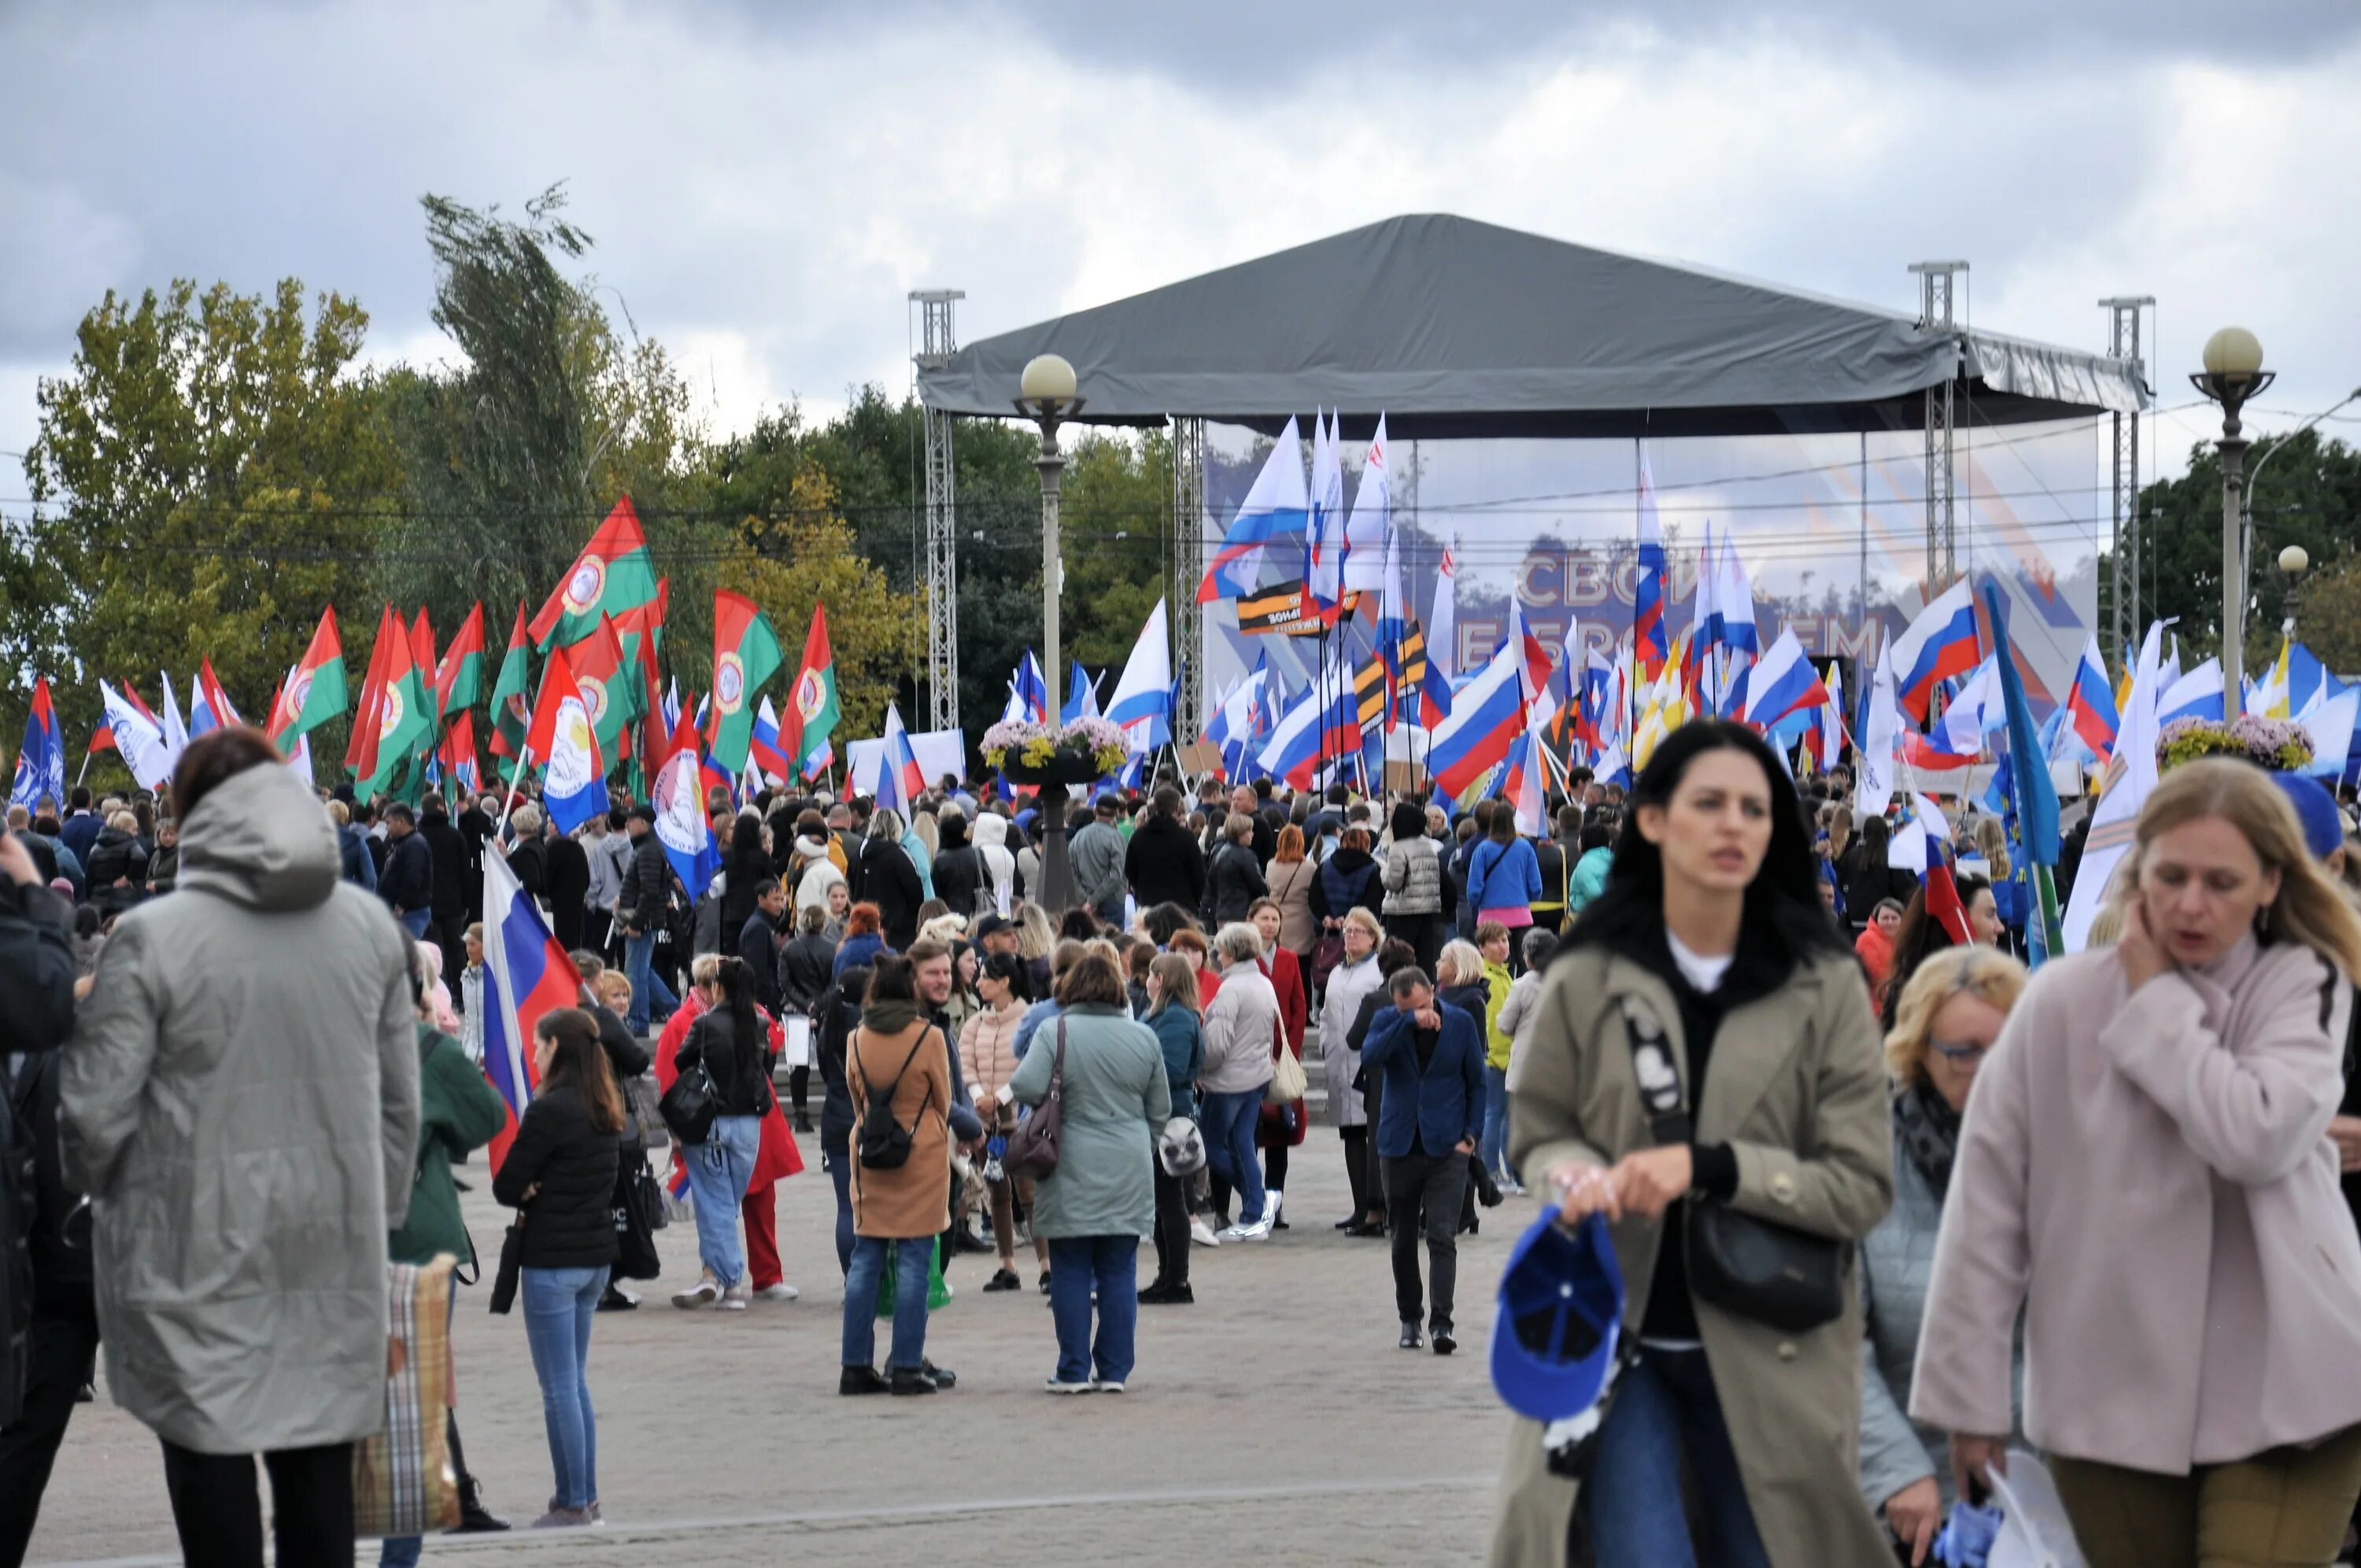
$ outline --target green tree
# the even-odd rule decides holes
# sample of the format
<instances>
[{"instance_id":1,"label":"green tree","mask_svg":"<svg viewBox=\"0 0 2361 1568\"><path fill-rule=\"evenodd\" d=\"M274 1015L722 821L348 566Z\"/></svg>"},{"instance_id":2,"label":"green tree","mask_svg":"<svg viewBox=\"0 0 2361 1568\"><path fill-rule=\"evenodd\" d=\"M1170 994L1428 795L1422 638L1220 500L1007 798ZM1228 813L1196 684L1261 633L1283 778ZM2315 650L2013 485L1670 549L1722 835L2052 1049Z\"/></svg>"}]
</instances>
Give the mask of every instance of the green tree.
<instances>
[{"instance_id":1,"label":"green tree","mask_svg":"<svg viewBox=\"0 0 2361 1568\"><path fill-rule=\"evenodd\" d=\"M365 657L377 610L369 589L375 554L387 537L398 471L369 378L356 370L368 320L358 304L333 292L317 297L307 318L303 284L288 278L268 295L240 295L222 282L202 292L188 280L131 300L110 293L81 323L71 370L38 387L38 433L24 463L38 517L0 546L0 650L13 665L49 674L70 738L86 734L97 716L96 677L129 678L153 697L159 666L182 683L207 656L235 702L258 721L277 683L303 649L324 604L335 602L346 623L346 655ZM319 749L342 748L342 734L319 736Z\"/></svg>"}]
</instances>

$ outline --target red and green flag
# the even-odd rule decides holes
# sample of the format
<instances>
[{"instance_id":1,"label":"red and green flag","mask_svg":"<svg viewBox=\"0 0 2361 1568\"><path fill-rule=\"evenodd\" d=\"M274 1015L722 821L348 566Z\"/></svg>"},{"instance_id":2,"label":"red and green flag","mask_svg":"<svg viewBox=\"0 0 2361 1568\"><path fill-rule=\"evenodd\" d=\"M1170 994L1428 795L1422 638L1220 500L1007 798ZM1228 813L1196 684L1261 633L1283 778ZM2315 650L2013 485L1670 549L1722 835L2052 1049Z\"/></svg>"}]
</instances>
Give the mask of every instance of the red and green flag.
<instances>
[{"instance_id":1,"label":"red and green flag","mask_svg":"<svg viewBox=\"0 0 2361 1568\"><path fill-rule=\"evenodd\" d=\"M816 604L802 659L785 714L781 717L779 749L807 780L818 774L839 717L837 684L823 604Z\"/></svg>"},{"instance_id":2,"label":"red and green flag","mask_svg":"<svg viewBox=\"0 0 2361 1568\"><path fill-rule=\"evenodd\" d=\"M601 755L611 762L622 755L619 740L628 722L639 717L643 707L638 670L626 662L612 620L602 616L589 635L564 648L573 677L592 723Z\"/></svg>"},{"instance_id":3,"label":"red and green flag","mask_svg":"<svg viewBox=\"0 0 2361 1568\"><path fill-rule=\"evenodd\" d=\"M494 756L514 761L520 756L532 717L532 688L529 678L529 630L523 605L519 604L512 633L497 676L490 702L494 723L488 747Z\"/></svg>"},{"instance_id":4,"label":"red and green flag","mask_svg":"<svg viewBox=\"0 0 2361 1568\"><path fill-rule=\"evenodd\" d=\"M472 708L481 700L482 668L484 652L482 605L479 601L471 609L436 667L435 685L437 714L445 716Z\"/></svg>"},{"instance_id":5,"label":"red and green flag","mask_svg":"<svg viewBox=\"0 0 2361 1568\"><path fill-rule=\"evenodd\" d=\"M733 777L745 770L751 746L756 693L780 669L785 656L774 629L751 599L729 590L716 590L715 652L708 729L711 754Z\"/></svg>"},{"instance_id":6,"label":"red and green flag","mask_svg":"<svg viewBox=\"0 0 2361 1568\"><path fill-rule=\"evenodd\" d=\"M628 496L623 496L594 534L561 584L535 615L529 627L535 649L577 643L595 630L603 616L620 616L657 598L657 580L642 530Z\"/></svg>"},{"instance_id":7,"label":"red and green flag","mask_svg":"<svg viewBox=\"0 0 2361 1568\"><path fill-rule=\"evenodd\" d=\"M668 579L659 579L655 598L616 618L615 628L626 663L638 668L642 733L631 738L633 762L647 762L650 767L658 765L670 741L664 723L658 674L668 595Z\"/></svg>"},{"instance_id":8,"label":"red and green flag","mask_svg":"<svg viewBox=\"0 0 2361 1568\"><path fill-rule=\"evenodd\" d=\"M364 795L390 787L400 766L432 743L433 718L425 674L417 664L411 633L390 606L384 613L346 762L357 777L356 791Z\"/></svg>"},{"instance_id":9,"label":"red and green flag","mask_svg":"<svg viewBox=\"0 0 2361 1568\"><path fill-rule=\"evenodd\" d=\"M306 651L275 700L267 729L268 738L285 751L311 729L346 712L348 696L340 638L333 605L325 609Z\"/></svg>"}]
</instances>

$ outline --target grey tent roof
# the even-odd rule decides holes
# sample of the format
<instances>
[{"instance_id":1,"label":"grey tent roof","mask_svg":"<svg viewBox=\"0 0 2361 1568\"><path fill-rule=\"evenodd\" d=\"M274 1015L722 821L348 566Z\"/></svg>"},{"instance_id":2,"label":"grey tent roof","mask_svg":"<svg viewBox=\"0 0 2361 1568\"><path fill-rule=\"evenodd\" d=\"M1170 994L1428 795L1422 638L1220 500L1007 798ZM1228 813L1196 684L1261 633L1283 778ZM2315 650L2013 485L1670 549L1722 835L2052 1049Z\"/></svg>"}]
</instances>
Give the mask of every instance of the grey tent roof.
<instances>
[{"instance_id":1,"label":"grey tent roof","mask_svg":"<svg viewBox=\"0 0 2361 1568\"><path fill-rule=\"evenodd\" d=\"M1086 423L1155 424L1176 413L1277 430L1289 415L1341 408L1348 429L1366 430L1383 411L1395 438L1745 434L1916 428L1925 388L1960 378L1960 423L2014 422L2143 408L2146 395L2125 361L1980 332L1921 331L1912 314L1845 302L1688 266L1627 256L1446 214L1403 215L972 344L919 374L927 406L964 415L1011 416L1021 367L1037 353L1060 352L1077 368Z\"/></svg>"}]
</instances>

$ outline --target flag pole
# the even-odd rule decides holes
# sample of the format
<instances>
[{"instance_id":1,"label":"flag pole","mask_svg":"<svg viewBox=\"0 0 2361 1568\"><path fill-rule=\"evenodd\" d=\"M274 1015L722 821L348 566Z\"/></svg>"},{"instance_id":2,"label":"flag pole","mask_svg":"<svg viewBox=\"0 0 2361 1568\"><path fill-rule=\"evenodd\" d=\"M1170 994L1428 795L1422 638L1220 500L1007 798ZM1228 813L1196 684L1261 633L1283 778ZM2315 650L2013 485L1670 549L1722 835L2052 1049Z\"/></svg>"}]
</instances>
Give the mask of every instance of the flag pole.
<instances>
[{"instance_id":1,"label":"flag pole","mask_svg":"<svg viewBox=\"0 0 2361 1568\"><path fill-rule=\"evenodd\" d=\"M529 765L530 752L529 741L520 741L519 756L515 759L511 775L510 792L504 799L500 815L495 826L494 841L505 835L522 784L522 774Z\"/></svg>"}]
</instances>

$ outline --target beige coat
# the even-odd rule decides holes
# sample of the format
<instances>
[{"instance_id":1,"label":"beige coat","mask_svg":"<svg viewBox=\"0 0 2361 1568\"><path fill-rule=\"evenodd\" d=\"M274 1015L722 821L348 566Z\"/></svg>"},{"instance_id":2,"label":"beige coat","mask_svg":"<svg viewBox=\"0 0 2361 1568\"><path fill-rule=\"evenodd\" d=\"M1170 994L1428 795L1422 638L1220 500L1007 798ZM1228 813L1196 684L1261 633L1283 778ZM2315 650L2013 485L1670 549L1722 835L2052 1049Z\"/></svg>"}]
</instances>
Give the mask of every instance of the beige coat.
<instances>
[{"instance_id":1,"label":"beige coat","mask_svg":"<svg viewBox=\"0 0 2361 1568\"><path fill-rule=\"evenodd\" d=\"M2168 971L2132 992L2112 948L2047 964L2025 993L1977 1078L1946 1203L1914 1378L1910 1414L1948 1431L2004 1432L2010 1414L2010 1327L2025 1310L2025 1430L2044 1451L2168 1475L2322 1438L2361 1421L2361 1255L2325 1130L2341 1100L2344 984L2311 949L2290 944L2260 948L2251 938L2202 970Z\"/></svg>"},{"instance_id":2,"label":"beige coat","mask_svg":"<svg viewBox=\"0 0 2361 1568\"><path fill-rule=\"evenodd\" d=\"M1732 1009L1718 1033L1702 1104L1694 1107L1697 1142L1730 1144L1740 1170L1731 1207L1817 1234L1859 1241L1884 1213L1892 1199L1889 1111L1879 1038L1850 959L1830 954L1807 960L1779 991ZM1811 1332L1789 1335L1697 1301L1695 1312L1754 1517L1772 1562L1781 1568L1887 1568L1892 1553L1856 1487L1862 1319L1857 1294L1840 1318ZM1620 1007L1626 994L1642 999L1664 1025L1685 1080L1687 1067L1675 999L1664 981L1629 959L1586 948L1550 968L1528 1044L1510 1067L1510 1162L1535 1180L1561 1164L1607 1164L1652 1142L1636 1082ZM1553 1565L1564 1562L1576 1487L1545 1471L1538 1422L1516 1420L1491 1556L1494 1565ZM1635 1333L1644 1316L1661 1225L1630 1218L1613 1228L1628 1293L1625 1328Z\"/></svg>"},{"instance_id":3,"label":"beige coat","mask_svg":"<svg viewBox=\"0 0 2361 1568\"><path fill-rule=\"evenodd\" d=\"M892 1035L880 1035L864 1025L855 1030L848 1045L847 1082L854 1111L850 1189L856 1234L871 1238L908 1239L936 1234L949 1228L950 1142L946 1112L951 1091L949 1048L941 1029L922 1019ZM872 1086L883 1092L888 1084L895 1084L892 1106L896 1122L913 1131L913 1144L906 1163L895 1169L872 1169L859 1161L860 1136Z\"/></svg>"}]
</instances>

